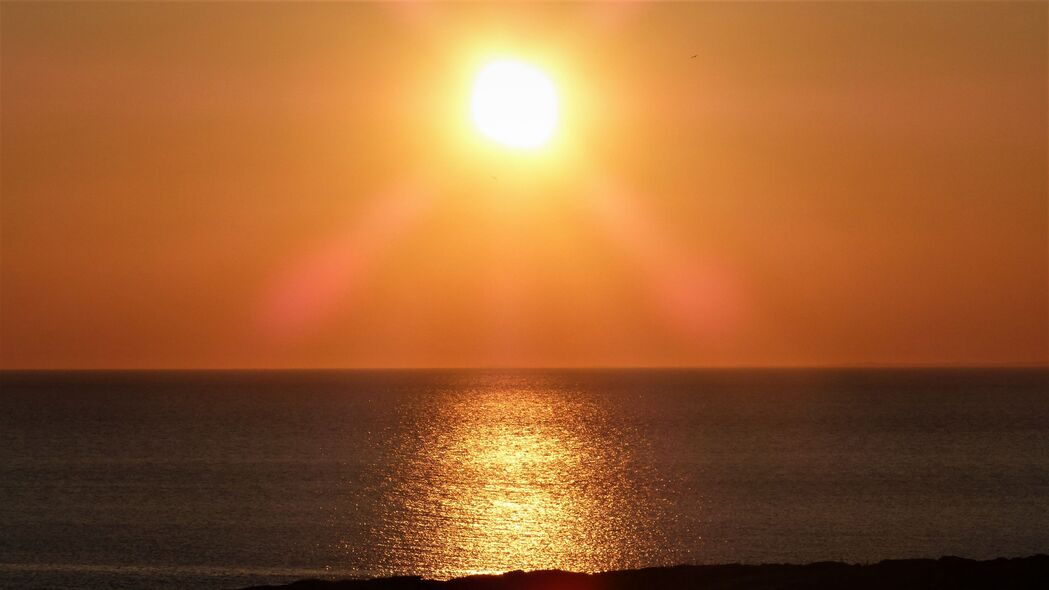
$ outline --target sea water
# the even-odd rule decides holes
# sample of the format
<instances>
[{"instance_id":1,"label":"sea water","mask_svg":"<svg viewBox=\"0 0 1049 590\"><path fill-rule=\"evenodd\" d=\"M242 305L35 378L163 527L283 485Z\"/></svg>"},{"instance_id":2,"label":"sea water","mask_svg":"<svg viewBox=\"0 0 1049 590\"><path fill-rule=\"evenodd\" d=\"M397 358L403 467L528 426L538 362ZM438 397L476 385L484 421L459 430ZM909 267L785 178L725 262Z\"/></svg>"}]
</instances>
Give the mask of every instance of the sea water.
<instances>
[{"instance_id":1,"label":"sea water","mask_svg":"<svg viewBox=\"0 0 1049 590\"><path fill-rule=\"evenodd\" d=\"M0 397L0 586L32 588L231 588L301 579L409 574L440 578L517 569L603 570L686 563L851 561L953 555L979 559L1049 552L1049 370L852 370L616 370L3 373Z\"/></svg>"}]
</instances>

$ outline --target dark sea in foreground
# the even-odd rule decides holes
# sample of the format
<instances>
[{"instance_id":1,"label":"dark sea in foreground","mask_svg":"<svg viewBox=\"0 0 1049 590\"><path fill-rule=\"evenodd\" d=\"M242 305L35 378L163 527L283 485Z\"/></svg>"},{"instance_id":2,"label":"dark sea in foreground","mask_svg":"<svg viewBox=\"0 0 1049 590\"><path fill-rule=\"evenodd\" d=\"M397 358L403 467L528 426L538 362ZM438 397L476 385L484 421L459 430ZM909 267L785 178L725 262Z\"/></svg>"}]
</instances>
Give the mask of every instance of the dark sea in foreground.
<instances>
[{"instance_id":1,"label":"dark sea in foreground","mask_svg":"<svg viewBox=\"0 0 1049 590\"><path fill-rule=\"evenodd\" d=\"M1049 551L1049 370L430 371L334 372L2 373L0 399L0 588L232 588L306 578L340 578L410 574L439 579L515 569L609 570L684 563L866 561L951 555L977 559L1024 556Z\"/></svg>"}]
</instances>

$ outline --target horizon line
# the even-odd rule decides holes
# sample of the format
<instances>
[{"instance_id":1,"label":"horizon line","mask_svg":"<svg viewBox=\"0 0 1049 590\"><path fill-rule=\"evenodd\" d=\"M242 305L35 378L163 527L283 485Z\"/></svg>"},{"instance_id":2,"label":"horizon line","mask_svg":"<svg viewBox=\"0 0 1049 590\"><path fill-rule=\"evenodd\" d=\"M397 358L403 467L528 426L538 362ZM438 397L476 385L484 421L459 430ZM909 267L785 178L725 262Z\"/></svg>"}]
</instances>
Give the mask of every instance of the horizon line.
<instances>
[{"instance_id":1,"label":"horizon line","mask_svg":"<svg viewBox=\"0 0 1049 590\"><path fill-rule=\"evenodd\" d=\"M337 372L428 372L451 371L745 371L834 370L883 370L1038 369L1049 370L1049 362L1043 363L905 363L895 364L863 363L818 365L814 364L742 365L585 365L541 366L537 365L446 366L332 366L310 367L61 367L51 368L29 367L10 367L0 368L0 373L181 373L221 373L270 372L274 373Z\"/></svg>"}]
</instances>

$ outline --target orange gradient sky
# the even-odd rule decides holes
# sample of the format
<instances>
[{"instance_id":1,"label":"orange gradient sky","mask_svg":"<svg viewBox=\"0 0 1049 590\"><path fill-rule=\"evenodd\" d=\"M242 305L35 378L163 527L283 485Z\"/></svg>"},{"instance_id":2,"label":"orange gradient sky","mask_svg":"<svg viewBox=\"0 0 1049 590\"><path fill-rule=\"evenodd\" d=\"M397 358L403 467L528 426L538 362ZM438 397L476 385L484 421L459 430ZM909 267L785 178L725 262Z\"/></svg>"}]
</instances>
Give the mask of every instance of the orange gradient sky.
<instances>
[{"instance_id":1,"label":"orange gradient sky","mask_svg":"<svg viewBox=\"0 0 1049 590\"><path fill-rule=\"evenodd\" d=\"M2 3L2 257L0 261L0 350L3 368L102 368L1044 364L1049 363L1049 41L1046 3L682 3L564 4ZM560 93L560 123L550 144L530 154L492 145L470 125L468 107L471 78L487 59L515 57L545 70Z\"/></svg>"}]
</instances>

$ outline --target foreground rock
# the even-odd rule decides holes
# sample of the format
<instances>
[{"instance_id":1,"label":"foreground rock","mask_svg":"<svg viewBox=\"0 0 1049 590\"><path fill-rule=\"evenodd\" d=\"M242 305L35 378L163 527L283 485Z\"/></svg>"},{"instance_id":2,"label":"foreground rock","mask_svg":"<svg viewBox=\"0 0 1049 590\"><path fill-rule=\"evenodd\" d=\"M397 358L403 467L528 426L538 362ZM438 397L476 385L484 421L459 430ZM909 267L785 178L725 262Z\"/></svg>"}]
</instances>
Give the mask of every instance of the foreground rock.
<instances>
[{"instance_id":1,"label":"foreground rock","mask_svg":"<svg viewBox=\"0 0 1049 590\"><path fill-rule=\"evenodd\" d=\"M937 559L891 560L869 565L852 565L835 562L823 562L805 565L739 565L681 566L587 574L558 571L513 572L490 576L473 576L445 581L425 580L419 577L402 577L362 580L327 581L305 580L282 586L264 586L246 590L276 589L293 590L663 590L693 588L724 590L821 589L1049 589L1049 555L1037 555L1033 557L979 561L950 557Z\"/></svg>"}]
</instances>

